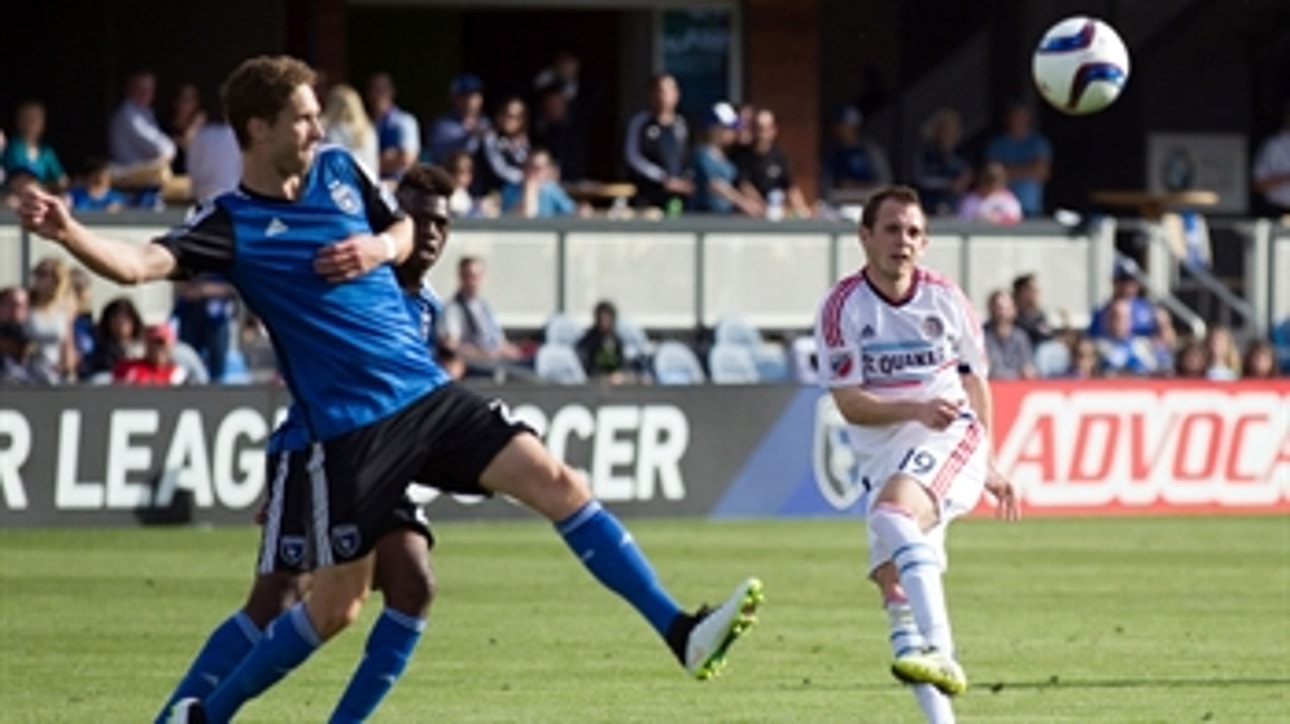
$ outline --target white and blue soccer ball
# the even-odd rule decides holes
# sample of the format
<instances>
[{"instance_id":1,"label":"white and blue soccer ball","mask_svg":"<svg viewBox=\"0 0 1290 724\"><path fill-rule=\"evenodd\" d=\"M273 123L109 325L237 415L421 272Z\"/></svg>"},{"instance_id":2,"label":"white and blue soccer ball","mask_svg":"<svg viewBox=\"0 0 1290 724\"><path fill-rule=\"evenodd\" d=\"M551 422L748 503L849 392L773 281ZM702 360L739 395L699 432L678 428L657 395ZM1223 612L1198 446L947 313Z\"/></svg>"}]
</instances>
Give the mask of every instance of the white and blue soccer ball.
<instances>
[{"instance_id":1,"label":"white and blue soccer ball","mask_svg":"<svg viewBox=\"0 0 1290 724\"><path fill-rule=\"evenodd\" d=\"M1115 101L1129 78L1130 64L1127 48L1113 28L1098 19L1087 17L1071 17L1056 23L1044 34L1033 56L1033 77L1040 93L1045 100L1060 111L1074 115L1086 115L1102 110Z\"/></svg>"}]
</instances>

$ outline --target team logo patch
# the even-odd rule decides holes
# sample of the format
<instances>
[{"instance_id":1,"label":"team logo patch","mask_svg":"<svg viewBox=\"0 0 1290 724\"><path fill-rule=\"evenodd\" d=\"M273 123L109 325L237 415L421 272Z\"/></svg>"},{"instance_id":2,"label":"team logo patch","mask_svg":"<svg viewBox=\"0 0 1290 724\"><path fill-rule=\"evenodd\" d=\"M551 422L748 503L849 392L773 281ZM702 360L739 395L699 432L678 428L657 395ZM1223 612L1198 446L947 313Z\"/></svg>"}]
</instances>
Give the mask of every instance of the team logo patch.
<instances>
[{"instance_id":1,"label":"team logo patch","mask_svg":"<svg viewBox=\"0 0 1290 724\"><path fill-rule=\"evenodd\" d=\"M823 498L837 510L847 510L861 500L867 491L867 487L859 475L859 459L849 442L846 430L846 424L830 395L822 395L817 402L813 438L813 465L816 483Z\"/></svg>"},{"instance_id":2,"label":"team logo patch","mask_svg":"<svg viewBox=\"0 0 1290 724\"><path fill-rule=\"evenodd\" d=\"M361 536L357 526L352 524L346 524L331 528L331 535L332 547L341 558L351 558L357 551L361 544Z\"/></svg>"},{"instance_id":3,"label":"team logo patch","mask_svg":"<svg viewBox=\"0 0 1290 724\"><path fill-rule=\"evenodd\" d=\"M338 181L334 181L329 184L329 191L332 199L339 209L348 214L358 214L361 210L361 205L357 193L353 187Z\"/></svg>"},{"instance_id":4,"label":"team logo patch","mask_svg":"<svg viewBox=\"0 0 1290 724\"><path fill-rule=\"evenodd\" d=\"M305 552L305 541L303 537L297 536L284 536L280 539L279 546L279 556L287 565L292 567L299 566L304 562Z\"/></svg>"},{"instance_id":5,"label":"team logo patch","mask_svg":"<svg viewBox=\"0 0 1290 724\"><path fill-rule=\"evenodd\" d=\"M829 368L834 376L838 378L845 378L851 375L855 369L855 354L850 350L833 351L829 355Z\"/></svg>"},{"instance_id":6,"label":"team logo patch","mask_svg":"<svg viewBox=\"0 0 1290 724\"><path fill-rule=\"evenodd\" d=\"M944 333L944 326L940 318L934 315L930 315L923 321L923 331L928 338L935 339L940 338Z\"/></svg>"}]
</instances>

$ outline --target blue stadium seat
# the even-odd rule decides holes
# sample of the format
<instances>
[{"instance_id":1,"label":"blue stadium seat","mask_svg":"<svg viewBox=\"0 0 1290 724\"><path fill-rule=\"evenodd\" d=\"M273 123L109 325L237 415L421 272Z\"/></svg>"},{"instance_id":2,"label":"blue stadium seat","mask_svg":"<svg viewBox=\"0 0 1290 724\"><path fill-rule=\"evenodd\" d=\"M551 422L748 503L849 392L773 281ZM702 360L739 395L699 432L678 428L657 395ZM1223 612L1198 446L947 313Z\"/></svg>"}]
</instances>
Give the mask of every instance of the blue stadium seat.
<instances>
[{"instance_id":1,"label":"blue stadium seat","mask_svg":"<svg viewBox=\"0 0 1290 724\"><path fill-rule=\"evenodd\" d=\"M581 362L573 348L562 344L554 344L548 342L538 349L534 362L536 375L543 380L564 385L572 385L583 384L588 380Z\"/></svg>"},{"instance_id":2,"label":"blue stadium seat","mask_svg":"<svg viewBox=\"0 0 1290 724\"><path fill-rule=\"evenodd\" d=\"M758 382L760 378L756 362L752 353L747 347L738 344L718 343L709 350L709 368L713 382L721 384L750 384Z\"/></svg>"},{"instance_id":3,"label":"blue stadium seat","mask_svg":"<svg viewBox=\"0 0 1290 724\"><path fill-rule=\"evenodd\" d=\"M706 378L702 366L694 352L687 346L679 342L669 340L659 344L653 356L653 372L655 380L660 384L669 385L699 384L705 382Z\"/></svg>"}]
</instances>

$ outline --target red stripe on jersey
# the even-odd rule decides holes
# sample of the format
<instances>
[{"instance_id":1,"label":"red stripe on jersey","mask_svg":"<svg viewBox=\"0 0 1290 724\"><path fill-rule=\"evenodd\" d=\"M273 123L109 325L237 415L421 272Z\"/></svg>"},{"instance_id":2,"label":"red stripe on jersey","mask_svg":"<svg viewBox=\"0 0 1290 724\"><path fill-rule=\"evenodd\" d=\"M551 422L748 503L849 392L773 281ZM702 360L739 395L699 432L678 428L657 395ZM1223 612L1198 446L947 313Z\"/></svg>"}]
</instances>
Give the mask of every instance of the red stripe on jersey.
<instances>
[{"instance_id":1,"label":"red stripe on jersey","mask_svg":"<svg viewBox=\"0 0 1290 724\"><path fill-rule=\"evenodd\" d=\"M980 443L980 425L973 421L964 436L929 487L930 492L937 498L943 497L949 486L970 458Z\"/></svg>"},{"instance_id":2,"label":"red stripe on jersey","mask_svg":"<svg viewBox=\"0 0 1290 724\"><path fill-rule=\"evenodd\" d=\"M844 342L842 332L842 310L847 299L861 280L861 276L857 274L843 279L834 288L827 299L821 314L821 324L825 343L830 346L841 346Z\"/></svg>"}]
</instances>

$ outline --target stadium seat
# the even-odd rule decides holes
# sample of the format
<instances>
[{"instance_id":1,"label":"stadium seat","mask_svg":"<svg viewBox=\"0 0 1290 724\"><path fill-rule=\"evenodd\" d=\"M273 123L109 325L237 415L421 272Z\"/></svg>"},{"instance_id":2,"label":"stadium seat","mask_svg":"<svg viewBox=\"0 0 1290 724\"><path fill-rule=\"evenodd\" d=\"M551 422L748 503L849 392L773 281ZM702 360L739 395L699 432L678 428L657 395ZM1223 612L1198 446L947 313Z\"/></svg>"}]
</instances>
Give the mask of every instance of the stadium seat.
<instances>
[{"instance_id":1,"label":"stadium seat","mask_svg":"<svg viewBox=\"0 0 1290 724\"><path fill-rule=\"evenodd\" d=\"M1042 378L1050 378L1063 376L1069 371L1071 363L1071 356L1069 347L1062 341L1053 339L1039 344L1034 351L1034 364L1038 375Z\"/></svg>"},{"instance_id":2,"label":"stadium seat","mask_svg":"<svg viewBox=\"0 0 1290 724\"><path fill-rule=\"evenodd\" d=\"M765 382L784 382L790 380L790 368L787 351L781 344L773 343L765 343L752 351L754 360L760 381Z\"/></svg>"},{"instance_id":3,"label":"stadium seat","mask_svg":"<svg viewBox=\"0 0 1290 724\"><path fill-rule=\"evenodd\" d=\"M562 313L557 313L548 320L544 332L544 343L574 347L583 335L583 328L571 317Z\"/></svg>"},{"instance_id":4,"label":"stadium seat","mask_svg":"<svg viewBox=\"0 0 1290 724\"><path fill-rule=\"evenodd\" d=\"M634 361L644 357L648 357L652 351L652 344L643 328L637 323L629 318L621 316L616 320L616 331L623 343L625 356L628 361Z\"/></svg>"},{"instance_id":5,"label":"stadium seat","mask_svg":"<svg viewBox=\"0 0 1290 724\"><path fill-rule=\"evenodd\" d=\"M702 366L694 352L687 346L679 342L669 340L659 344L653 357L653 374L658 383L666 385L700 384L706 380Z\"/></svg>"},{"instance_id":6,"label":"stadium seat","mask_svg":"<svg viewBox=\"0 0 1290 724\"><path fill-rule=\"evenodd\" d=\"M816 367L816 346L814 336L800 336L793 340L792 347L793 366L795 377L799 383L812 385L818 383L818 375Z\"/></svg>"},{"instance_id":7,"label":"stadium seat","mask_svg":"<svg viewBox=\"0 0 1290 724\"><path fill-rule=\"evenodd\" d=\"M718 343L709 350L709 367L712 381L719 384L752 384L760 380L757 364L751 351L746 346L724 343Z\"/></svg>"},{"instance_id":8,"label":"stadium seat","mask_svg":"<svg viewBox=\"0 0 1290 724\"><path fill-rule=\"evenodd\" d=\"M1271 341L1274 346L1278 362L1280 369L1283 373L1290 374L1290 317L1273 328L1271 337Z\"/></svg>"},{"instance_id":9,"label":"stadium seat","mask_svg":"<svg viewBox=\"0 0 1290 724\"><path fill-rule=\"evenodd\" d=\"M588 380L580 359L572 347L561 344L554 344L548 342L539 348L534 361L536 373L541 380L564 385L572 385L583 384Z\"/></svg>"},{"instance_id":10,"label":"stadium seat","mask_svg":"<svg viewBox=\"0 0 1290 724\"><path fill-rule=\"evenodd\" d=\"M742 317L732 315L722 318L717 324L715 330L715 343L741 345L754 349L760 347L763 342L763 336L759 330Z\"/></svg>"}]
</instances>

